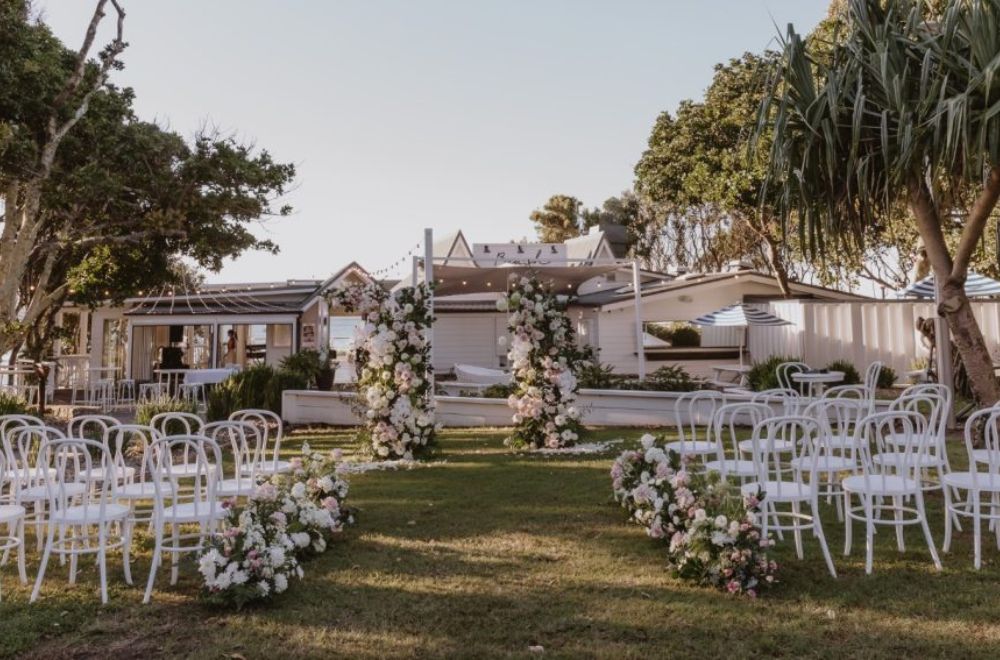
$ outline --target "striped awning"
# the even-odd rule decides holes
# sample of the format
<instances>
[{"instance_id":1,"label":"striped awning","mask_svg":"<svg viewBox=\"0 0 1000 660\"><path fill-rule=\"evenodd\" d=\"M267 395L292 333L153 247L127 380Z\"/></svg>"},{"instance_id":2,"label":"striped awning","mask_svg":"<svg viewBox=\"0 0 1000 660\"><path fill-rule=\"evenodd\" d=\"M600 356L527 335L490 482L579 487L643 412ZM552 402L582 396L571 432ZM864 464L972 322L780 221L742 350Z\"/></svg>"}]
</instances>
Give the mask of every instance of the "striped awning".
<instances>
[{"instance_id":1,"label":"striped awning","mask_svg":"<svg viewBox=\"0 0 1000 660\"><path fill-rule=\"evenodd\" d=\"M973 271L969 271L965 286L965 292L968 297L987 297L1000 296L1000 281L981 275ZM935 299L935 280L933 274L917 282L906 287L897 293L898 298L918 298Z\"/></svg>"},{"instance_id":2,"label":"striped awning","mask_svg":"<svg viewBox=\"0 0 1000 660\"><path fill-rule=\"evenodd\" d=\"M786 325L790 323L765 311L754 308L744 303L738 303L726 307L715 312L697 318L691 322L698 326L731 327L743 327L751 325L758 326L777 326Z\"/></svg>"}]
</instances>

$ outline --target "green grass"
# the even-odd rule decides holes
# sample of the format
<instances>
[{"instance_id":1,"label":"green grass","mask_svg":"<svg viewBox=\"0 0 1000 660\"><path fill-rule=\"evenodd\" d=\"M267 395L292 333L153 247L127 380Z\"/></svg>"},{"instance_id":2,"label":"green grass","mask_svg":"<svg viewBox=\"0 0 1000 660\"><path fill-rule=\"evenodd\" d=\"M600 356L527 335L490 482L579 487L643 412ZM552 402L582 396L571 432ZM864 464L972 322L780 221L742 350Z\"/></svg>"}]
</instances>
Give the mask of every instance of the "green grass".
<instances>
[{"instance_id":1,"label":"green grass","mask_svg":"<svg viewBox=\"0 0 1000 660\"><path fill-rule=\"evenodd\" d=\"M179 585L170 588L166 570L160 574L152 605L141 605L141 588L124 585L119 564L110 566L111 604L100 607L94 567L88 563L76 586L67 585L65 568L51 565L40 602L31 607L10 563L3 567L3 602L0 606L0 652L42 658L166 655L211 658L227 657L524 656L535 643L556 657L744 657L750 655L836 657L997 657L1000 653L999 553L986 534L983 571L972 570L969 528L959 536L941 574L935 571L917 528L907 531L908 551L898 554L891 530L878 533L874 576L863 575L863 536L849 559L842 556L843 527L827 507L825 528L840 576L829 578L816 543L807 537L804 561L796 561L790 539L777 548L782 583L757 602L675 582L665 573L661 547L623 520L624 511L611 502L608 472L615 450L605 455L550 458L510 454L502 445L503 431L447 430L430 467L351 476L351 504L361 509L357 526L344 533L326 554L305 564L306 579L269 604L237 613L209 608L197 601L197 577L192 564L186 566ZM350 446L348 434L298 434L288 441L289 452L306 438L315 447ZM941 499L934 494L929 502L933 533L940 544L942 530ZM150 545L145 541L133 568L137 583L145 582ZM589 434L588 439L623 437L632 445L641 432L607 430Z\"/></svg>"}]
</instances>

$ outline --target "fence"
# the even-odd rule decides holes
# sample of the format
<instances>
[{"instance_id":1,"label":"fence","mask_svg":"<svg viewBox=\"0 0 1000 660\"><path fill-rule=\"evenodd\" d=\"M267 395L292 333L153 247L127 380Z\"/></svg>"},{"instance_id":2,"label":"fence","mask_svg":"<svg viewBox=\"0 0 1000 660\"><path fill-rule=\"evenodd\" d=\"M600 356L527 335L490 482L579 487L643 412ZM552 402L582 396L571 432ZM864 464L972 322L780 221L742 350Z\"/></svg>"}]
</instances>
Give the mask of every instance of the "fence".
<instances>
[{"instance_id":1,"label":"fence","mask_svg":"<svg viewBox=\"0 0 1000 660\"><path fill-rule=\"evenodd\" d=\"M935 316L934 304L927 302L899 301L892 300L857 302L818 302L794 300L771 302L761 307L790 322L787 326L767 327L757 326L750 329L749 347L754 360L762 360L774 355L797 356L810 365L820 367L838 359L848 360L861 369L871 361L878 360L893 368L901 378L905 372L913 369L913 360L928 357L929 353L916 329L916 318ZM972 302L974 312L979 322L992 355L1000 355L1000 301Z\"/></svg>"}]
</instances>

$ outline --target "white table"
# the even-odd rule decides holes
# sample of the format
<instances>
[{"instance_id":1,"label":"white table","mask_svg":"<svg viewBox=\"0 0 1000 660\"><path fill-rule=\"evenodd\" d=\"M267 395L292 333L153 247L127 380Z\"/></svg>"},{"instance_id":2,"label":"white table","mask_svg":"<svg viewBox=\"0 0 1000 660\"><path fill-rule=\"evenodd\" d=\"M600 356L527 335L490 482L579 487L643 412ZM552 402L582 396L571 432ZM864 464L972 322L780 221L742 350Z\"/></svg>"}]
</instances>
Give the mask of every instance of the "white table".
<instances>
[{"instance_id":1,"label":"white table","mask_svg":"<svg viewBox=\"0 0 1000 660\"><path fill-rule=\"evenodd\" d=\"M746 388L748 384L747 379L748 375L751 370L751 366L739 365L716 365L712 367L714 373L713 378L713 383L719 386L730 387Z\"/></svg>"},{"instance_id":2,"label":"white table","mask_svg":"<svg viewBox=\"0 0 1000 660\"><path fill-rule=\"evenodd\" d=\"M791 374L791 379L797 383L808 385L808 397L815 398L821 397L826 386L842 382L845 377L845 373L841 371L830 371L828 372L800 372Z\"/></svg>"},{"instance_id":3,"label":"white table","mask_svg":"<svg viewBox=\"0 0 1000 660\"><path fill-rule=\"evenodd\" d=\"M187 384L217 384L225 380L240 371L238 368L216 368L214 369L189 369L185 374L184 382Z\"/></svg>"}]
</instances>

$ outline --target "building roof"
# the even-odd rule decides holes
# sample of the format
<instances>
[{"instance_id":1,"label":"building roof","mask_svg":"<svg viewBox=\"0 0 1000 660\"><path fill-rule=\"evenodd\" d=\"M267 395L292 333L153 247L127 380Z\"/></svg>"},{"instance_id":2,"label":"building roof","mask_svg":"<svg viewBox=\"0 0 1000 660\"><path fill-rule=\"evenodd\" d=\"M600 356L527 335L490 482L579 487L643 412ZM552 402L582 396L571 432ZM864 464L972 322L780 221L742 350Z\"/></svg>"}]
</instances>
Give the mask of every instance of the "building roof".
<instances>
[{"instance_id":1,"label":"building roof","mask_svg":"<svg viewBox=\"0 0 1000 660\"><path fill-rule=\"evenodd\" d=\"M745 278L756 282L774 285L777 290L777 284L772 276L757 271L744 269L730 272L689 274L664 282L654 282L641 287L641 296L644 298L712 285L731 280ZM631 304L634 298L634 292L630 283L617 286L580 296L576 303L585 306L598 306ZM867 297L842 291L814 285L791 281L789 285L793 292L800 295L809 295L822 298L848 300L867 300Z\"/></svg>"}]
</instances>

